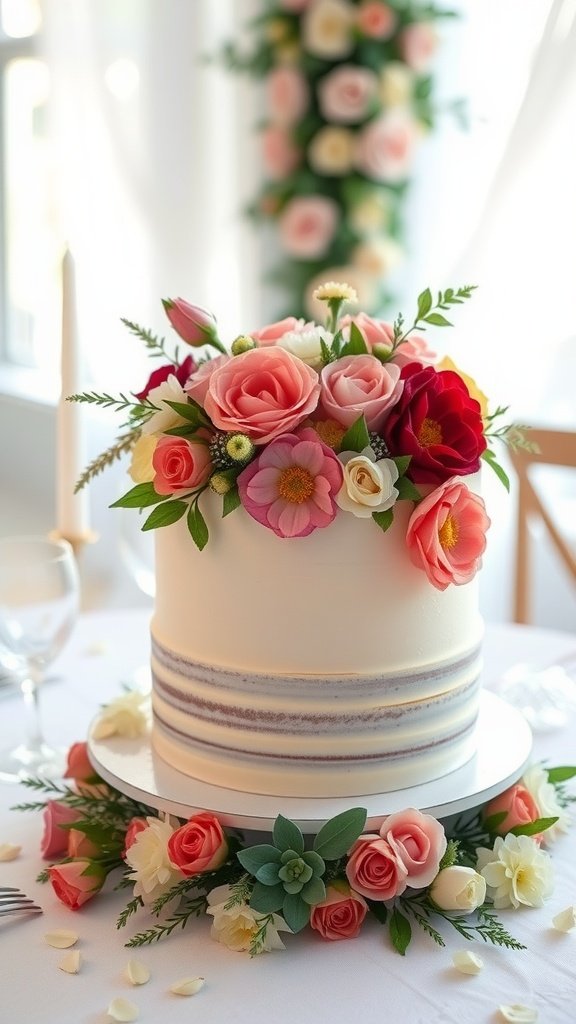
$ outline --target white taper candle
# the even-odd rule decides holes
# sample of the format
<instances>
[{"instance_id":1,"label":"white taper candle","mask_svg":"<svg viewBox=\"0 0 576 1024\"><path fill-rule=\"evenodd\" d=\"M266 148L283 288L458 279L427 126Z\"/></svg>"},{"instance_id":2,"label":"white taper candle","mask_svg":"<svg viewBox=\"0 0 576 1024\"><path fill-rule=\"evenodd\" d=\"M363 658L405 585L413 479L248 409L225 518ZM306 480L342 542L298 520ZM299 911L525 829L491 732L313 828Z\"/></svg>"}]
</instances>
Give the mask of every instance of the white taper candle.
<instances>
[{"instance_id":1,"label":"white taper candle","mask_svg":"<svg viewBox=\"0 0 576 1024\"><path fill-rule=\"evenodd\" d=\"M81 350L79 342L77 319L75 273L74 262L70 252L66 249L62 262L62 320L61 343L61 391L57 414L57 456L56 479L57 505L57 530L64 537L72 541L82 538L88 531L88 496L85 489L74 495L75 485L86 463L85 439L82 407L77 403L66 401L67 397L82 390L81 373Z\"/></svg>"}]
</instances>

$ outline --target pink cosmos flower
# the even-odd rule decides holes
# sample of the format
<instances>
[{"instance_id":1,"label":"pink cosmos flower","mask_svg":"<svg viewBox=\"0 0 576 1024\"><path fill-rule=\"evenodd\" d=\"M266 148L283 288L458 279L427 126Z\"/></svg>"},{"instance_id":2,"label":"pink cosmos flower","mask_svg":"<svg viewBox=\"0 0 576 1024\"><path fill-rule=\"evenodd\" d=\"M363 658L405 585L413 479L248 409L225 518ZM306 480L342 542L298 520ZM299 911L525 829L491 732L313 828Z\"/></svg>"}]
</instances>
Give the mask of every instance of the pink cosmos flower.
<instances>
[{"instance_id":1,"label":"pink cosmos flower","mask_svg":"<svg viewBox=\"0 0 576 1024\"><path fill-rule=\"evenodd\" d=\"M378 78L370 69L354 65L341 65L323 77L318 88L318 100L321 112L328 122L343 124L356 124L366 118L378 89Z\"/></svg>"},{"instance_id":2,"label":"pink cosmos flower","mask_svg":"<svg viewBox=\"0 0 576 1024\"><path fill-rule=\"evenodd\" d=\"M409 555L414 564L425 571L429 579L437 589L444 590L451 584L461 585L469 582L481 566L481 558L486 546L486 532L490 524L482 498L470 491L461 480L453 479L442 484L421 501L414 510L409 522L406 538Z\"/></svg>"},{"instance_id":3,"label":"pink cosmos flower","mask_svg":"<svg viewBox=\"0 0 576 1024\"><path fill-rule=\"evenodd\" d=\"M211 375L214 371L225 363L229 361L231 357L227 355L220 355L202 363L189 377L186 382L182 382L184 391L188 395L199 404L203 406Z\"/></svg>"},{"instance_id":4,"label":"pink cosmos flower","mask_svg":"<svg viewBox=\"0 0 576 1024\"><path fill-rule=\"evenodd\" d=\"M45 803L43 814L43 833L40 847L42 856L46 859L51 859L68 851L68 830L60 826L73 823L82 816L78 810L56 800L50 800Z\"/></svg>"},{"instance_id":5,"label":"pink cosmos flower","mask_svg":"<svg viewBox=\"0 0 576 1024\"><path fill-rule=\"evenodd\" d=\"M239 431L246 434L257 444L265 444L279 435L293 430L317 407L320 390L318 374L301 360L276 345L250 350L226 362L212 374L205 400L205 410L217 428L226 431Z\"/></svg>"},{"instance_id":6,"label":"pink cosmos flower","mask_svg":"<svg viewBox=\"0 0 576 1024\"><path fill-rule=\"evenodd\" d=\"M400 368L391 364L382 364L371 355L346 356L326 365L321 372L321 404L328 416L348 428L363 412L369 430L379 431L385 421L390 410L400 397L404 386L400 376Z\"/></svg>"},{"instance_id":7,"label":"pink cosmos flower","mask_svg":"<svg viewBox=\"0 0 576 1024\"><path fill-rule=\"evenodd\" d=\"M381 40L389 38L392 34L396 26L396 15L389 5L378 0L365 0L360 5L357 16L357 25L361 32L367 37Z\"/></svg>"},{"instance_id":8,"label":"pink cosmos flower","mask_svg":"<svg viewBox=\"0 0 576 1024\"><path fill-rule=\"evenodd\" d=\"M272 530L279 537L305 537L317 528L328 526L334 519L337 511L336 498L342 484L343 475L340 463L334 452L320 441L312 431L306 431L304 437L293 434L283 434L267 446L259 457L238 476L238 487L243 506L254 519Z\"/></svg>"},{"instance_id":9,"label":"pink cosmos flower","mask_svg":"<svg viewBox=\"0 0 576 1024\"><path fill-rule=\"evenodd\" d=\"M418 74L424 74L428 69L438 44L438 37L432 22L414 22L404 28L399 37L398 43L401 55L406 64Z\"/></svg>"},{"instance_id":10,"label":"pink cosmos flower","mask_svg":"<svg viewBox=\"0 0 576 1024\"><path fill-rule=\"evenodd\" d=\"M413 808L408 809L389 815L380 827L380 834L387 842L406 871L406 884L414 888L422 888L430 884L438 873L440 861L446 851L447 843L445 832L440 822L432 816Z\"/></svg>"},{"instance_id":11,"label":"pink cosmos flower","mask_svg":"<svg viewBox=\"0 0 576 1024\"><path fill-rule=\"evenodd\" d=\"M310 926L320 934L323 939L330 940L338 940L357 937L368 909L368 905L361 895L355 892L344 883L338 882L337 886L328 884L324 901L314 906L311 913Z\"/></svg>"},{"instance_id":12,"label":"pink cosmos flower","mask_svg":"<svg viewBox=\"0 0 576 1024\"><path fill-rule=\"evenodd\" d=\"M262 155L268 175L274 180L282 180L292 174L299 164L301 157L301 152L286 129L280 125L270 124L261 132Z\"/></svg>"},{"instance_id":13,"label":"pink cosmos flower","mask_svg":"<svg viewBox=\"0 0 576 1024\"><path fill-rule=\"evenodd\" d=\"M378 182L399 183L407 177L412 163L416 139L416 128L414 120L401 110L393 109L376 119L371 121L359 132L356 149L355 160L357 168L368 177Z\"/></svg>"},{"instance_id":14,"label":"pink cosmos flower","mask_svg":"<svg viewBox=\"0 0 576 1024\"><path fill-rule=\"evenodd\" d=\"M106 876L103 868L96 862L82 858L65 863L51 866L48 870L50 882L57 897L72 910L77 910L85 903L94 897L101 889Z\"/></svg>"},{"instance_id":15,"label":"pink cosmos flower","mask_svg":"<svg viewBox=\"0 0 576 1024\"><path fill-rule=\"evenodd\" d=\"M211 472L211 459L207 445L190 441L182 437L163 435L159 439L152 457L152 462L155 473L153 483L157 494L172 494L180 490L193 490L205 484Z\"/></svg>"},{"instance_id":16,"label":"pink cosmos flower","mask_svg":"<svg viewBox=\"0 0 576 1024\"><path fill-rule=\"evenodd\" d=\"M304 328L305 322L303 318L298 319L294 316L290 316L266 326L256 331L250 332L250 336L261 345L270 345L275 344L287 333Z\"/></svg>"},{"instance_id":17,"label":"pink cosmos flower","mask_svg":"<svg viewBox=\"0 0 576 1024\"><path fill-rule=\"evenodd\" d=\"M281 125L290 125L296 123L304 114L309 104L309 90L307 81L297 68L288 66L278 66L269 73L266 79L266 90L269 110L273 119Z\"/></svg>"},{"instance_id":18,"label":"pink cosmos flower","mask_svg":"<svg viewBox=\"0 0 576 1024\"><path fill-rule=\"evenodd\" d=\"M321 196L301 196L291 199L285 206L279 219L279 237L284 250L290 255L298 259L314 259L322 257L326 251L334 234L339 214L339 207L334 200Z\"/></svg>"}]
</instances>

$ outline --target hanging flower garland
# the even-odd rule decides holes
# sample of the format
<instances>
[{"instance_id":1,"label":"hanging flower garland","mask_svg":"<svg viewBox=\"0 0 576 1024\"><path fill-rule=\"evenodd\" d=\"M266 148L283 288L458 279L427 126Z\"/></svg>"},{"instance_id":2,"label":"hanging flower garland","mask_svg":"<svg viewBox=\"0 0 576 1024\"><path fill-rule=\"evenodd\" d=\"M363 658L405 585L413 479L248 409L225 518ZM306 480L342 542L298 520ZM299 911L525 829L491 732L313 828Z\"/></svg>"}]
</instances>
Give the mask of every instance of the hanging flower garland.
<instances>
[{"instance_id":1,"label":"hanging flower garland","mask_svg":"<svg viewBox=\"0 0 576 1024\"><path fill-rule=\"evenodd\" d=\"M264 12L252 23L253 43L248 55L231 43L224 50L229 67L265 79L265 117L260 127L264 183L249 212L261 222L273 225L282 257L269 277L285 290L290 311L297 316L313 316L319 312L311 294L324 279L347 280L355 287L361 308L372 314L381 312L389 294L387 279L403 258L403 209L419 139L434 126L433 81L430 68L439 41L435 22L452 14L429 3L392 0L267 0Z\"/></svg>"}]
</instances>

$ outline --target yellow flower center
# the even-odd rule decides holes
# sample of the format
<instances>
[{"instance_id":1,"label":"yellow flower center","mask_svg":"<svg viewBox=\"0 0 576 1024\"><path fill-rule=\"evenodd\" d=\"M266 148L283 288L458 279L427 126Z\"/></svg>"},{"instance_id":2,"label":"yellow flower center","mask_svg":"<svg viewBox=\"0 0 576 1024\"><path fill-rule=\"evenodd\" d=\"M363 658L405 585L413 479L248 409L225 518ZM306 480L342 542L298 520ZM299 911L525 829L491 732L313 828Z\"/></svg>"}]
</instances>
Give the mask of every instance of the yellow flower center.
<instances>
[{"instance_id":1,"label":"yellow flower center","mask_svg":"<svg viewBox=\"0 0 576 1024\"><path fill-rule=\"evenodd\" d=\"M335 451L339 447L345 432L344 428L334 420L329 419L324 421L319 421L313 424L315 430L322 442Z\"/></svg>"},{"instance_id":2,"label":"yellow flower center","mask_svg":"<svg viewBox=\"0 0 576 1024\"><path fill-rule=\"evenodd\" d=\"M448 514L444 523L439 532L439 538L441 546L445 549L451 550L457 543L459 534L459 524L455 517L450 514Z\"/></svg>"},{"instance_id":3,"label":"yellow flower center","mask_svg":"<svg viewBox=\"0 0 576 1024\"><path fill-rule=\"evenodd\" d=\"M436 421L426 417L422 422L418 435L418 440L421 446L425 448L442 443L442 432L440 424Z\"/></svg>"},{"instance_id":4,"label":"yellow flower center","mask_svg":"<svg viewBox=\"0 0 576 1024\"><path fill-rule=\"evenodd\" d=\"M314 478L308 470L295 464L281 471L278 483L278 492L280 497L289 502L300 504L309 499L312 495L314 491Z\"/></svg>"}]
</instances>

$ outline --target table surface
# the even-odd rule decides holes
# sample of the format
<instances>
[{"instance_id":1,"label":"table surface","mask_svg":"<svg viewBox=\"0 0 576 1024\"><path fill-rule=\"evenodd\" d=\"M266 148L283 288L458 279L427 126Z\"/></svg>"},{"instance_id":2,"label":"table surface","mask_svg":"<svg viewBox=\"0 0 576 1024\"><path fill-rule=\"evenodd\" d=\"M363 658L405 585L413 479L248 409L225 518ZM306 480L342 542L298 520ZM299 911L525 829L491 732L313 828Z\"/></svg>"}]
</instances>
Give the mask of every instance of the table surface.
<instances>
[{"instance_id":1,"label":"table surface","mask_svg":"<svg viewBox=\"0 0 576 1024\"><path fill-rule=\"evenodd\" d=\"M126 893L109 889L78 912L71 913L35 878L42 865L38 851L42 828L40 815L11 812L12 804L31 798L29 789L0 783L0 843L22 844L22 852L15 861L0 864L0 885L18 885L41 904L43 916L3 920L0 924L0 955L2 986L0 1019L9 1024L106 1024L109 1001L120 995L139 1006L141 1021L177 1023L207 1017L216 1024L233 1018L236 1024L332 1024L360 1020L365 1024L396 1020L413 1024L476 1024L499 1021L498 1005L520 1003L536 1007L542 1024L567 1024L576 1020L576 931L563 935L550 927L553 915L576 901L576 827L552 848L556 879L554 893L543 909L500 912L506 927L529 949L517 952L463 940L448 927L442 928L447 947L439 948L417 930L405 958L392 951L386 933L370 920L356 940L329 943L310 933L286 939L286 950L250 959L210 940L210 919L203 918L158 945L133 951L124 947L131 930L115 931L115 920L126 901ZM83 615L67 647L50 672L41 697L46 738L64 746L83 738L99 704L118 694L121 684L148 661L148 613L140 609ZM486 629L484 685L494 689L503 671L520 662L542 666L574 653L576 636L516 626L496 626ZM576 763L576 716L564 728L535 735L534 759L558 765ZM57 927L77 930L83 963L80 975L70 976L57 969L63 953L46 945L44 933ZM4 694L0 700L0 747L17 739L23 727L19 694ZM465 947L481 954L485 969L476 977L460 975L452 966L452 954ZM135 989L122 978L125 964L134 955L149 966L152 980L145 986ZM182 977L201 975L207 980L202 991L190 999L170 994L170 984ZM145 918L141 913L133 930L142 929Z\"/></svg>"}]
</instances>

